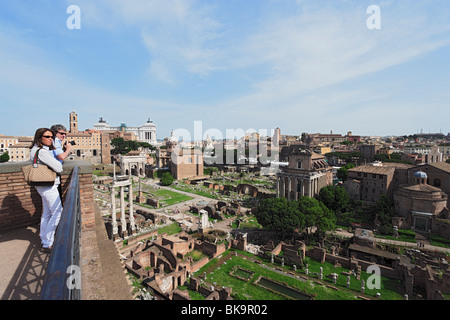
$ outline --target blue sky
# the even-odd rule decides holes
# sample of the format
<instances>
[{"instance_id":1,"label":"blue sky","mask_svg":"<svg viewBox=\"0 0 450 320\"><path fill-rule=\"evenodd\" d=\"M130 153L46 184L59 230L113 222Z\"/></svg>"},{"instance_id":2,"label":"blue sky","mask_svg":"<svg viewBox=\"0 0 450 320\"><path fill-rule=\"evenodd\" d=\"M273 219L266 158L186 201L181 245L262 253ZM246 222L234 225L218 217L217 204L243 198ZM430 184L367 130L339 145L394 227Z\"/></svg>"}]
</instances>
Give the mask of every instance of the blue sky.
<instances>
[{"instance_id":1,"label":"blue sky","mask_svg":"<svg viewBox=\"0 0 450 320\"><path fill-rule=\"evenodd\" d=\"M357 135L401 135L425 131L450 133L450 7L447 0L225 0L155 0L70 0L1 0L0 5L0 135L33 135L36 128L59 123L68 124L68 115L73 109L78 113L80 129L92 128L101 116L111 125L140 126L150 117L157 126L159 140L168 136L172 129L185 129L193 133L195 121L202 121L203 130L214 128L225 133L226 129L269 130L280 127L282 134L299 134L303 132L344 133L351 131ZM381 29L369 30L366 23L370 16L366 9L371 5L377 5L381 11ZM80 7L81 29L68 30L66 22L71 15L66 12L70 4Z\"/></svg>"}]
</instances>

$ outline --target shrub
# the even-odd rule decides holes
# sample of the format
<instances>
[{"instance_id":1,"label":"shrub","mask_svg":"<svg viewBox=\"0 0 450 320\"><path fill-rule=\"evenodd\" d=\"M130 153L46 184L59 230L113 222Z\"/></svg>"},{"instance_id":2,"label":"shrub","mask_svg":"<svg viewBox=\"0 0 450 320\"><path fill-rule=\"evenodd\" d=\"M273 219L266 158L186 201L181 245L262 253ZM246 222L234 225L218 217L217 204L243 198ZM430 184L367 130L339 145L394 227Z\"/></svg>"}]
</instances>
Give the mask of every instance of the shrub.
<instances>
[{"instance_id":1,"label":"shrub","mask_svg":"<svg viewBox=\"0 0 450 320\"><path fill-rule=\"evenodd\" d=\"M174 180L174 179L170 172L166 172L162 175L161 180L161 184L164 186L168 186L172 184Z\"/></svg>"}]
</instances>

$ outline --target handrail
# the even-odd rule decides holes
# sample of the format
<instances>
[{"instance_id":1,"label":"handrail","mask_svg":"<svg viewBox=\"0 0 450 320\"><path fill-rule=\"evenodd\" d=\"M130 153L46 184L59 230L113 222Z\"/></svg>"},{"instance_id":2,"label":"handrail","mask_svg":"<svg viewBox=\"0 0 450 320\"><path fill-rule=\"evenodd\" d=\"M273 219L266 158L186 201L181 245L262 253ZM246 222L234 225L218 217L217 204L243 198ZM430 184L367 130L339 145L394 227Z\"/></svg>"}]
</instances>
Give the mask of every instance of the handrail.
<instances>
[{"instance_id":1,"label":"handrail","mask_svg":"<svg viewBox=\"0 0 450 320\"><path fill-rule=\"evenodd\" d=\"M41 300L81 300L81 287L80 256L80 225L81 213L80 202L79 179L79 169L76 165L73 169L70 183L68 187L62 212L49 261L46 270L46 274L41 292Z\"/></svg>"}]
</instances>

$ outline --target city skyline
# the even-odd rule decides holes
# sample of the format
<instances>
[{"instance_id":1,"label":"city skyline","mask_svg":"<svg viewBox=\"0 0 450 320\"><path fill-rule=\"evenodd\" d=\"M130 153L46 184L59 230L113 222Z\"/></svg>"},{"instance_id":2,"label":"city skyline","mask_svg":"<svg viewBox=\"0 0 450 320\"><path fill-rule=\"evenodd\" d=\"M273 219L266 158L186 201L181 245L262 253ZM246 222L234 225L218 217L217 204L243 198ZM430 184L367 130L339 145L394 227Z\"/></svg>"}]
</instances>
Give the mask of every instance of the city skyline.
<instances>
[{"instance_id":1,"label":"city skyline","mask_svg":"<svg viewBox=\"0 0 450 320\"><path fill-rule=\"evenodd\" d=\"M204 130L215 128L225 133L227 129L259 130L281 128L282 134L299 135L303 132L333 133L380 136L435 132L449 133L448 112L450 69L450 9L444 0L424 1L287 1L153 1L135 0L132 5L122 0L96 1L79 0L75 3L78 13L71 10L72 1L20 1L5 0L0 3L0 78L2 114L0 121L0 135L33 135L36 129L57 123L68 124L68 114L73 110L79 114L79 130L91 128L101 117L112 125L141 126L149 118L156 124L158 139L170 136L171 129L185 129L193 132L195 121L202 121ZM367 10L374 5L379 8L379 28L368 27L374 13ZM76 21L80 27L71 28Z\"/></svg>"}]
</instances>

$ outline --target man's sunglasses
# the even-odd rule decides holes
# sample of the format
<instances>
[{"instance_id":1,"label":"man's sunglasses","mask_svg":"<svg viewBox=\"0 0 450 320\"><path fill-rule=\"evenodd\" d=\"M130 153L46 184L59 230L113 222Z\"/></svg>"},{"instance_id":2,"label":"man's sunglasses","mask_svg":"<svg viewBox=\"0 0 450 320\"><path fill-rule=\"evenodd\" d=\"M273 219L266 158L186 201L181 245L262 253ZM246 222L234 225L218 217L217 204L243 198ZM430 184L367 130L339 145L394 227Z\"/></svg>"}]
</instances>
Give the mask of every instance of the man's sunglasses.
<instances>
[{"instance_id":1,"label":"man's sunglasses","mask_svg":"<svg viewBox=\"0 0 450 320\"><path fill-rule=\"evenodd\" d=\"M57 132L62 135L67 135L67 133L65 132Z\"/></svg>"}]
</instances>

